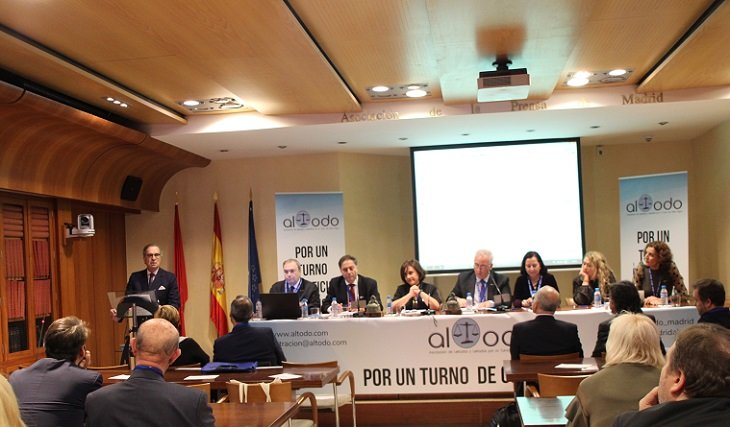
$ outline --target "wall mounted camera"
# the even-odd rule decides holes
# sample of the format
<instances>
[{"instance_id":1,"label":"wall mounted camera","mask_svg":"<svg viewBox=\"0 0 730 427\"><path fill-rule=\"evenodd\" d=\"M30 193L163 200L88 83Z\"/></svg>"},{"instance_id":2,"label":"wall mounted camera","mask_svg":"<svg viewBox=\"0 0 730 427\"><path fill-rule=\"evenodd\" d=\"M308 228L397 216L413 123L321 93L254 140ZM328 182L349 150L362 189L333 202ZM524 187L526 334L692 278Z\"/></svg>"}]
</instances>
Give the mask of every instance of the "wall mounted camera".
<instances>
[{"instance_id":1,"label":"wall mounted camera","mask_svg":"<svg viewBox=\"0 0 730 427\"><path fill-rule=\"evenodd\" d=\"M91 237L95 235L94 218L92 214L78 214L77 217L77 221L76 225L71 224L67 223L65 225L66 229L65 236L67 239L72 238L76 238Z\"/></svg>"}]
</instances>

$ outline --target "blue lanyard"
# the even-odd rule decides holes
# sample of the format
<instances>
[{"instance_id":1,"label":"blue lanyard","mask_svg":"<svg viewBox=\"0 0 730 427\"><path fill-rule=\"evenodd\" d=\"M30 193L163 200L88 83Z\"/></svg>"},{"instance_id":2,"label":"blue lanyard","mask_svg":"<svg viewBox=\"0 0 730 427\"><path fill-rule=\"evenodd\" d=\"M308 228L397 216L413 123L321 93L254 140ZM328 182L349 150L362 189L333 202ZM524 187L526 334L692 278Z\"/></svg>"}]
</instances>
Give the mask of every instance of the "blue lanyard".
<instances>
[{"instance_id":1,"label":"blue lanyard","mask_svg":"<svg viewBox=\"0 0 730 427\"><path fill-rule=\"evenodd\" d=\"M541 287L542 285L543 276L541 275L540 274L539 279L536 288L533 288L532 283L529 277L528 276L527 282L528 280L529 290L532 298L533 297Z\"/></svg>"}]
</instances>

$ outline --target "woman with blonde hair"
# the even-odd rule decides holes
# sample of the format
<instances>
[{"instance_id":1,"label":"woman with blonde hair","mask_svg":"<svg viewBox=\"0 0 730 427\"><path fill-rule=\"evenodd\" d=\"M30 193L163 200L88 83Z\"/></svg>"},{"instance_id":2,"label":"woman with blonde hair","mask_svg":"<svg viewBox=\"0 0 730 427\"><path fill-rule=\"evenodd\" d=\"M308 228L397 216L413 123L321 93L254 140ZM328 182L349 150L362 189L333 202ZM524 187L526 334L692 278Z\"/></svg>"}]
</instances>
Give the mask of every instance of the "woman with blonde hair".
<instances>
[{"instance_id":1,"label":"woman with blonde hair","mask_svg":"<svg viewBox=\"0 0 730 427\"><path fill-rule=\"evenodd\" d=\"M3 374L0 374L0 426L15 427L25 427L25 424L21 418L17 400L12 388Z\"/></svg>"},{"instance_id":2,"label":"woman with blonde hair","mask_svg":"<svg viewBox=\"0 0 730 427\"><path fill-rule=\"evenodd\" d=\"M627 313L616 317L612 323L606 347L606 362L602 370L582 381L574 398L566 410L567 426L579 427L586 426L611 426L616 416L624 412L638 409L638 402L650 390L658 384L662 366L665 361L660 349L658 329L651 319L641 314Z\"/></svg>"},{"instance_id":3,"label":"woman with blonde hair","mask_svg":"<svg viewBox=\"0 0 730 427\"><path fill-rule=\"evenodd\" d=\"M596 251L590 251L585 254L579 275L573 281L573 298L576 305L590 305L593 301L593 297L595 288L599 288L603 301L608 295L608 291L609 284L614 283L616 280L613 272L609 266L604 255Z\"/></svg>"},{"instance_id":4,"label":"woman with blonde hair","mask_svg":"<svg viewBox=\"0 0 730 427\"><path fill-rule=\"evenodd\" d=\"M195 340L181 335L179 338L179 347L182 352L172 365L173 366L193 365L198 364L202 366L206 364L210 361L210 357L206 354ZM172 305L161 305L153 316L156 318L161 318L170 322L180 332L179 322L180 324L180 318L179 311Z\"/></svg>"}]
</instances>

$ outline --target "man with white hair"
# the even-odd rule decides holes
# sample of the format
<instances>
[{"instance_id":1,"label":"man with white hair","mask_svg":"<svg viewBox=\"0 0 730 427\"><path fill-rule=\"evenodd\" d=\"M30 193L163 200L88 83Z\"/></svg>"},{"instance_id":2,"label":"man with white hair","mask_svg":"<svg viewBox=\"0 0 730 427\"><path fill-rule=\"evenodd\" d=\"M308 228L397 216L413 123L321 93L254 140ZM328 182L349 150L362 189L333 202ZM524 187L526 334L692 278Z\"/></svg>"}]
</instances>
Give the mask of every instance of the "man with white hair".
<instances>
[{"instance_id":1,"label":"man with white hair","mask_svg":"<svg viewBox=\"0 0 730 427\"><path fill-rule=\"evenodd\" d=\"M494 307L494 299L495 295L506 295L507 301L511 301L511 292L509 284L509 278L492 271L493 263L493 256L490 250L480 249L475 253L473 270L466 271L459 274L455 285L452 291L457 298L461 307L465 307L467 293L472 294L474 306L478 308Z\"/></svg>"},{"instance_id":2,"label":"man with white hair","mask_svg":"<svg viewBox=\"0 0 730 427\"><path fill-rule=\"evenodd\" d=\"M614 426L627 426L635 427L650 426L727 426L730 422L730 330L715 324L703 323L688 327L679 333L674 344L667 354L667 361L662 370L658 386L649 391L639 402L639 411L626 412L615 419Z\"/></svg>"},{"instance_id":3,"label":"man with white hair","mask_svg":"<svg viewBox=\"0 0 730 427\"><path fill-rule=\"evenodd\" d=\"M178 346L179 335L177 329L167 320L158 318L146 321L140 327L136 337L131 343L137 361L137 365L128 380L104 387L88 395L86 402L87 427L158 426L215 426L215 421L206 394L201 391L165 381L164 373L180 354Z\"/></svg>"}]
</instances>

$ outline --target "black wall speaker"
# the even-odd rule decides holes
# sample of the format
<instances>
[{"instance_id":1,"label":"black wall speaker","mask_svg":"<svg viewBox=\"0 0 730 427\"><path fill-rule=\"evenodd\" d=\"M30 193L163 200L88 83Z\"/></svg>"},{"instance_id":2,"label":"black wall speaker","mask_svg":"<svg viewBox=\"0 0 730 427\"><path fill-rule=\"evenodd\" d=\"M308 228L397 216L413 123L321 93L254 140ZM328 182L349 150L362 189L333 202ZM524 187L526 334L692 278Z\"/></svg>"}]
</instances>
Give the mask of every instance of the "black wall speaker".
<instances>
[{"instance_id":1,"label":"black wall speaker","mask_svg":"<svg viewBox=\"0 0 730 427\"><path fill-rule=\"evenodd\" d=\"M139 177L128 175L125 180L122 187L121 192L121 199L129 201L136 201L140 192L142 184L142 179Z\"/></svg>"}]
</instances>

